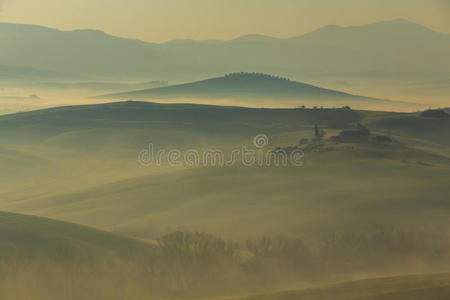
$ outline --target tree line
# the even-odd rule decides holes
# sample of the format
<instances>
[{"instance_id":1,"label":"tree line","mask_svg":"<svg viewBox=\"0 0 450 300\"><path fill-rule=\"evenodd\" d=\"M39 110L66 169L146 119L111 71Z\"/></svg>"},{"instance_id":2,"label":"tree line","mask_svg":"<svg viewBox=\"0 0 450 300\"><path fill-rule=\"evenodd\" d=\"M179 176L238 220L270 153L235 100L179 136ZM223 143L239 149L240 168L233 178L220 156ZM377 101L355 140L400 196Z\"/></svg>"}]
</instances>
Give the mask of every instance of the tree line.
<instances>
[{"instance_id":1,"label":"tree line","mask_svg":"<svg viewBox=\"0 0 450 300\"><path fill-rule=\"evenodd\" d=\"M237 78L242 79L251 78L266 79L277 80L286 81L290 81L290 79L285 77L276 76L268 74L253 72L233 72L235 73L230 73L225 75L225 78L230 79L235 79Z\"/></svg>"}]
</instances>

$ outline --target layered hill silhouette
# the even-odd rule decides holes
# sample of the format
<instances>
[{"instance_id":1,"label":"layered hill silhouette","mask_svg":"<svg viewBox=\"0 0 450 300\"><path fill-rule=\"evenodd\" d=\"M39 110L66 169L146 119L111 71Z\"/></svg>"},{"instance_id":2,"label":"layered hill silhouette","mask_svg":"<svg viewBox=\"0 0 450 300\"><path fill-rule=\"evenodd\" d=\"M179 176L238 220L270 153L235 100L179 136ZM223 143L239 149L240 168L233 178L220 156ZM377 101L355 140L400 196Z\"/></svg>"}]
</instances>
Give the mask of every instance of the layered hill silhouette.
<instances>
[{"instance_id":1,"label":"layered hill silhouette","mask_svg":"<svg viewBox=\"0 0 450 300\"><path fill-rule=\"evenodd\" d=\"M107 95L98 97L104 98L123 99L130 98L141 99L176 98L246 98L250 97L265 98L274 98L278 97L295 99L304 98L308 98L312 99L323 98L334 99L332 98L361 99L369 100L371 98L357 96L333 90L326 89L299 82L291 81L290 79L266 74L241 72L229 74L224 76L195 82L159 88L147 89Z\"/></svg>"},{"instance_id":2,"label":"layered hill silhouette","mask_svg":"<svg viewBox=\"0 0 450 300\"><path fill-rule=\"evenodd\" d=\"M363 198L369 205L359 209L358 216L326 215L327 223L352 227L363 217L375 222L388 222L393 218L401 224L412 218L425 219L430 210L446 209L450 123L450 119L426 118L417 113L366 112L344 109L271 109L228 107L185 104L160 104L141 102L121 102L93 105L55 108L0 117L0 161L3 171L0 175L2 192L1 210L40 215L104 229L112 229L141 238L154 238L161 228L174 228L171 226L196 224L192 229L243 235L262 234L273 226L283 232L299 222L298 232L304 234L300 221L306 217L311 227L322 226L324 215L320 209L325 206L331 209L353 210ZM377 134L390 134L394 139L418 149L360 146L314 153L307 157L315 163L313 168L274 169L263 172L258 168L248 168L237 165L229 169L217 168L201 168L193 170L175 169L176 173L158 173L169 171L163 166L159 168L142 168L135 157L152 142L156 149L222 149L227 153L240 145L252 145L253 137L262 131L270 137L269 150L279 146L296 145L302 137L312 138L314 124L318 124L330 135L337 135L341 128L352 128L355 123L361 123ZM336 203L336 196L348 185L362 188L345 194L347 201ZM235 233L236 218L249 226ZM447 215L436 215L436 223L448 224ZM252 204L255 199L268 205L256 211ZM46 178L58 176L59 183L48 185ZM436 186L431 201L428 186L431 181ZM296 206L301 193L312 196L302 200L302 206ZM366 163L377 168L375 172L368 172ZM389 172L406 179L397 182ZM323 182L327 189L317 188L317 182ZM279 197L281 192L285 193L284 202L280 204ZM90 176L95 176L95 186L90 185ZM211 177L221 184L211 186ZM206 210L208 215L193 213ZM280 223L280 213L287 214ZM390 210L392 203L399 208ZM339 177L343 169L347 173ZM381 180L379 173L386 174Z\"/></svg>"},{"instance_id":3,"label":"layered hill silhouette","mask_svg":"<svg viewBox=\"0 0 450 300\"><path fill-rule=\"evenodd\" d=\"M301 78L310 74L333 74L371 72L447 72L450 68L450 61L440 59L450 52L450 35L437 32L406 20L394 20L369 25L348 27L328 26L302 36L285 39L256 35L250 35L227 41L209 41L177 40L159 44L115 37L100 31L90 30L61 31L40 26L0 23L0 64L5 69L15 70L14 76L19 76L18 71L22 70L27 74L39 72L60 77L64 74L72 76L128 78L132 77L189 81L239 70L256 70L267 73L287 74L292 77Z\"/></svg>"},{"instance_id":4,"label":"layered hill silhouette","mask_svg":"<svg viewBox=\"0 0 450 300\"><path fill-rule=\"evenodd\" d=\"M341 105L354 105L354 107L361 108L372 105L386 105L409 106L415 104L409 104L405 102L385 100L349 94L344 92L323 88L301 82L291 81L290 79L261 73L248 73L243 72L228 74L224 76L190 83L182 84L159 88L147 89L106 95L95 97L101 99L113 99L154 100L187 99L205 99L210 100L215 99L244 100L255 103L263 104L265 100L270 100L280 105L300 104L338 106Z\"/></svg>"}]
</instances>

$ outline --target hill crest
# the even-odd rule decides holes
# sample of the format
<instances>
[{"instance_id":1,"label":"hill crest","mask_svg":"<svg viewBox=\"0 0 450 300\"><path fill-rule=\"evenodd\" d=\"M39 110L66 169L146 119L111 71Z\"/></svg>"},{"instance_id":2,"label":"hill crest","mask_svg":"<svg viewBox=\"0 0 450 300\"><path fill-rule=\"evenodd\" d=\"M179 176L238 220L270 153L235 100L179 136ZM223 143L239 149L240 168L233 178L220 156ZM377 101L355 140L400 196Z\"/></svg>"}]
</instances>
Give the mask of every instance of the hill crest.
<instances>
[{"instance_id":1,"label":"hill crest","mask_svg":"<svg viewBox=\"0 0 450 300\"><path fill-rule=\"evenodd\" d=\"M251 72L237 72L227 74L221 77L217 77L204 80L181 84L158 88L154 88L99 96L94 98L128 99L127 98L143 100L166 98L202 98L206 97L211 98L290 98L294 99L309 98L330 98L328 97L371 99L369 98L357 96L338 91L322 88L312 85L300 82L292 81L288 78L284 77L261 73Z\"/></svg>"},{"instance_id":2,"label":"hill crest","mask_svg":"<svg viewBox=\"0 0 450 300\"><path fill-rule=\"evenodd\" d=\"M328 26L305 35L289 38L279 38L260 35L245 35L232 40L182 40L163 43L153 43L127 38L122 38L99 31L86 30L62 31L41 26L0 23L0 44L5 45L0 54L0 65L8 65L67 74L84 79L106 77L117 80L121 78L149 79L156 80L167 79L172 81L185 82L206 78L236 70L259 70L270 73L283 73L302 80L311 76L350 74L380 70L386 72L447 72L450 64L442 59L450 50L450 35L436 32L425 27L408 21L397 20L352 27ZM400 55L406 51L409 55Z\"/></svg>"}]
</instances>

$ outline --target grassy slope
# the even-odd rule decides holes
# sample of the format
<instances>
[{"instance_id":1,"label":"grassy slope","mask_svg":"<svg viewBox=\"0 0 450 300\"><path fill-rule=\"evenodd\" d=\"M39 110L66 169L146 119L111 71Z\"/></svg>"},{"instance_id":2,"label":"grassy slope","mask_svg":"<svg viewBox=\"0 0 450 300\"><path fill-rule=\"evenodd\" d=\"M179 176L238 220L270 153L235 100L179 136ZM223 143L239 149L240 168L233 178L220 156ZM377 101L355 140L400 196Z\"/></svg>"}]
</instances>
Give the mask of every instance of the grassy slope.
<instances>
[{"instance_id":1,"label":"grassy slope","mask_svg":"<svg viewBox=\"0 0 450 300\"><path fill-rule=\"evenodd\" d=\"M235 299L246 300L320 300L382 300L421 300L425 299L444 300L450 297L450 274L437 274L435 275L425 275L403 276L384 278L379 278L356 281L322 287L257 296L252 296Z\"/></svg>"},{"instance_id":2,"label":"grassy slope","mask_svg":"<svg viewBox=\"0 0 450 300\"><path fill-rule=\"evenodd\" d=\"M447 123L419 117L414 114L328 110L253 109L190 105L168 105L128 102L111 104L60 108L0 117L0 161L7 172L2 172L0 209L40 215L122 232L136 237L151 238L178 228L206 231L230 238L244 238L260 234L320 237L325 233L362 230L375 224L387 224L418 232L446 231L449 227L448 180L450 176ZM136 163L136 153L151 140L162 147L198 148L217 147L228 151L239 144L251 145L254 134L265 133L270 136L270 147L293 145L302 137L311 137L312 125L317 122L331 135L359 120L378 132L385 132L384 121L400 119L389 128L395 138L407 143L410 148L389 148L359 145L337 151L310 154L305 158L313 165L301 168L249 168L238 165L227 168L143 168ZM143 245L136 241L81 226L38 218L4 213L0 215L0 241L2 254L23 252L56 257L102 257L134 251ZM421 277L414 281L410 278L358 282L320 290L296 291L250 299L345 299L350 294L361 300L383 299L446 299L448 288L434 285L444 280L428 277ZM402 125L404 119L413 119L416 131ZM104 289L108 291L111 285L108 281ZM374 291L386 293L378 297Z\"/></svg>"},{"instance_id":3,"label":"grassy slope","mask_svg":"<svg viewBox=\"0 0 450 300\"><path fill-rule=\"evenodd\" d=\"M355 150L349 153L343 152L306 156L314 164L308 167L274 168L250 168L237 166L230 168L204 168L188 170L178 170L163 174L140 177L70 193L61 192L51 196L32 197L2 205L8 210L28 212L120 231L142 237L151 238L165 232L181 228L187 228L242 238L257 234L319 235L324 232L353 230L357 226L364 227L379 223L395 225L408 228L443 230L448 226L447 182L450 175L448 164L431 156L406 152L390 153ZM431 165L420 165L419 160ZM405 156L409 161L401 163Z\"/></svg>"},{"instance_id":4,"label":"grassy slope","mask_svg":"<svg viewBox=\"0 0 450 300\"><path fill-rule=\"evenodd\" d=\"M144 249L148 246L130 238L123 237L95 229L83 226L39 217L0 212L0 252L2 259L9 256L26 257L45 257L51 259L72 259L95 255L99 258L111 255L116 255L136 253L139 249Z\"/></svg>"},{"instance_id":5,"label":"grassy slope","mask_svg":"<svg viewBox=\"0 0 450 300\"><path fill-rule=\"evenodd\" d=\"M39 217L0 212L0 282L1 298L7 300L48 299L153 299L153 279L150 274L142 271L158 258L156 248L145 243L136 240L87 227Z\"/></svg>"},{"instance_id":6,"label":"grassy slope","mask_svg":"<svg viewBox=\"0 0 450 300\"><path fill-rule=\"evenodd\" d=\"M118 269L114 269L113 257L135 254L137 250L149 250L148 246L136 241L82 226L36 217L6 213L0 213L0 263L0 285L4 299L90 299L94 297L98 299L154 299L154 290L146 286L152 281L133 269L128 269L126 264L117 265ZM437 274L368 279L344 283L276 293L235 298L235 300L283 300L300 299L316 300L320 299L347 300L393 299L397 300L426 299L445 300L450 294L450 274ZM95 262L104 259L112 269L95 269ZM21 262L10 260L13 257L22 259L29 258ZM17 283L25 280L28 284L21 286ZM69 263L78 265L70 268ZM82 264L89 266L86 270Z\"/></svg>"},{"instance_id":7,"label":"grassy slope","mask_svg":"<svg viewBox=\"0 0 450 300\"><path fill-rule=\"evenodd\" d=\"M137 151L151 141L159 145L185 148L223 144L238 143L243 139L262 133L269 134L299 130L314 123L332 126L345 126L346 123L359 121L360 117L358 113L352 111L340 110L251 109L235 107L224 107L180 104L168 105L138 102L123 102L118 103L99 105L67 107L23 113L0 117L0 144L27 144L57 146L86 151L125 148Z\"/></svg>"},{"instance_id":8,"label":"grassy slope","mask_svg":"<svg viewBox=\"0 0 450 300\"><path fill-rule=\"evenodd\" d=\"M363 119L362 123L370 128L375 129L378 134L386 134L391 136L408 146L419 150L445 156L450 156L450 123L449 119L429 118L421 117L419 113L402 114L396 113L363 112Z\"/></svg>"},{"instance_id":9,"label":"grassy slope","mask_svg":"<svg viewBox=\"0 0 450 300\"><path fill-rule=\"evenodd\" d=\"M447 203L449 170L447 141L449 133L441 123L409 114L323 110L255 109L190 105L168 105L129 102L101 105L61 108L0 117L1 134L6 148L13 141L12 149L35 158L37 166L31 169L24 165L25 174L15 163L8 164L15 170L20 181L4 182L1 209L37 214L124 232L147 238L181 227L208 231L234 237L268 233L309 234L349 229L381 222L396 225L418 227L417 220L421 220L422 228L440 229L449 225L446 216L449 208ZM404 148L388 149L382 147L362 146L334 152L309 154L306 158L313 166L298 168L245 168L238 165L228 168L142 168L136 161L137 154L149 141L162 148L218 148L227 151L240 144L251 145L252 137L260 132L270 135L271 148L278 145L294 145L302 137L311 137L312 124L319 123L321 127L344 127L361 120L373 129L383 132L382 122L387 119L400 120L411 117L419 128L426 124L429 135L394 124L395 137L407 141L411 147L422 146L421 150ZM34 143L30 146L19 144L32 138ZM326 129L331 134L335 134L336 129ZM21 185L20 193L14 184ZM44 160L45 167L38 164Z\"/></svg>"}]
</instances>

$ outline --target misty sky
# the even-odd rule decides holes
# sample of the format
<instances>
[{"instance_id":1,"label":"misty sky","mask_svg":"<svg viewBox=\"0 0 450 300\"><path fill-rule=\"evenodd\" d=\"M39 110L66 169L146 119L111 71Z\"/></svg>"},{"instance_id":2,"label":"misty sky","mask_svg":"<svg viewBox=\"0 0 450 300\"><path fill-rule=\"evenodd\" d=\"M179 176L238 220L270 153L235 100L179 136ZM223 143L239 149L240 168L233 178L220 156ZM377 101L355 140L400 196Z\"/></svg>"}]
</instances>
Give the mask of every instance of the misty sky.
<instances>
[{"instance_id":1,"label":"misty sky","mask_svg":"<svg viewBox=\"0 0 450 300\"><path fill-rule=\"evenodd\" d=\"M303 34L322 26L331 24L344 25L358 25L398 18L405 18L442 32L450 33L450 0L0 0L0 22L36 24L62 29L73 29L86 28L99 29L115 35L159 42L174 39L186 38L199 39L231 39L245 34L256 33L282 37L288 37Z\"/></svg>"}]
</instances>

